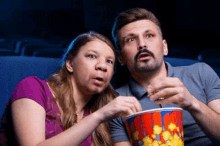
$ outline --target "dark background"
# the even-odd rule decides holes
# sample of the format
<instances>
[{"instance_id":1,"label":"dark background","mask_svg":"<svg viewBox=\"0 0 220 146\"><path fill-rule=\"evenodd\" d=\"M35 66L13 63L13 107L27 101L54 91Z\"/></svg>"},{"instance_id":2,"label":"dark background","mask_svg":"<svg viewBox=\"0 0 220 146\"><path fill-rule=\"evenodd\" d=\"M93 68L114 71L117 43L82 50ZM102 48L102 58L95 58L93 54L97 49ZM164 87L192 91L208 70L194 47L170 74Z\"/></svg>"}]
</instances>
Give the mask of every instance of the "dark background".
<instances>
[{"instance_id":1,"label":"dark background","mask_svg":"<svg viewBox=\"0 0 220 146\"><path fill-rule=\"evenodd\" d=\"M168 46L170 50L184 50L184 52L189 54L190 58L197 59L197 55L205 49L219 49L220 47L219 43L220 33L220 22L219 17L220 11L219 2L216 0L159 0L137 0L133 1L123 0L49 0L0 0L0 38L11 38L16 36L41 38L58 43L64 41L67 45L70 40L77 36L79 34L89 30L94 30L105 35L111 39L111 29L115 18L118 13L127 9L137 7L145 8L153 12L159 19L162 25L162 30L165 38L168 42Z\"/></svg>"}]
</instances>

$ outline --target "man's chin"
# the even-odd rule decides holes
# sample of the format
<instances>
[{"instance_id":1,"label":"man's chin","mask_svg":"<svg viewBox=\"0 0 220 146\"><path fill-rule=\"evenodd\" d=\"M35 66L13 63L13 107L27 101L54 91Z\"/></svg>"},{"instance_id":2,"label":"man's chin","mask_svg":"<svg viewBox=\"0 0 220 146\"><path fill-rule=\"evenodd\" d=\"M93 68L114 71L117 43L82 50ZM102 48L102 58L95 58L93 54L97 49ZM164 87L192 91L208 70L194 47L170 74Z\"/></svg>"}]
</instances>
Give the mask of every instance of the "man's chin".
<instances>
[{"instance_id":1,"label":"man's chin","mask_svg":"<svg viewBox=\"0 0 220 146\"><path fill-rule=\"evenodd\" d=\"M157 70L157 67L155 66L137 66L136 69L137 72L153 72Z\"/></svg>"}]
</instances>

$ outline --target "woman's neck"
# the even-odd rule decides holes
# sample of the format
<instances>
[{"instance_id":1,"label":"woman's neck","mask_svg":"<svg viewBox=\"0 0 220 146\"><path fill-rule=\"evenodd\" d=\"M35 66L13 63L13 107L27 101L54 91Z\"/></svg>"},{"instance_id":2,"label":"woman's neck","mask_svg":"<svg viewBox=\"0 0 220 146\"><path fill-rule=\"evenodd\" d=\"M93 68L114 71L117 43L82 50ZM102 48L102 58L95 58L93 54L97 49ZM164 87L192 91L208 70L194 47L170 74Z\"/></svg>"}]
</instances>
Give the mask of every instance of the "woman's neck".
<instances>
[{"instance_id":1,"label":"woman's neck","mask_svg":"<svg viewBox=\"0 0 220 146\"><path fill-rule=\"evenodd\" d=\"M77 85L75 84L74 80L72 80L73 90L73 96L76 108L76 113L79 112L77 113L83 112L84 109L87 104L92 97L92 95L88 94L88 95L83 92L83 91L79 89Z\"/></svg>"}]
</instances>

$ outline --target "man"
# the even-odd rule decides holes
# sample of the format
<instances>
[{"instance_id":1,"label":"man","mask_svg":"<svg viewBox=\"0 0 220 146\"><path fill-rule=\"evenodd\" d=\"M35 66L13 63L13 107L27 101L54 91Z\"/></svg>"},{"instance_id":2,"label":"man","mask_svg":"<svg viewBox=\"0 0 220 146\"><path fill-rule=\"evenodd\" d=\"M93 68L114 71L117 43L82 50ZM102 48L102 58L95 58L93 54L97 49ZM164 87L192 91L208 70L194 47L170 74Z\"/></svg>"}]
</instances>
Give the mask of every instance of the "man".
<instances>
[{"instance_id":1,"label":"man","mask_svg":"<svg viewBox=\"0 0 220 146\"><path fill-rule=\"evenodd\" d=\"M127 66L131 76L129 83L116 90L120 95L127 96L135 96L141 103L143 110L145 110L162 107L180 107L184 109L183 112L184 140L186 146L199 146L219 145L220 137L220 80L216 73L205 63L198 63L193 65L180 67L173 67L168 63L164 61L163 57L168 54L168 48L166 40L163 39L159 20L150 12L145 9L135 8L126 11L119 14L115 21L112 32L113 38L118 49L119 62ZM130 145L122 117L115 119L110 123L112 137L115 145L118 146L125 146Z\"/></svg>"}]
</instances>

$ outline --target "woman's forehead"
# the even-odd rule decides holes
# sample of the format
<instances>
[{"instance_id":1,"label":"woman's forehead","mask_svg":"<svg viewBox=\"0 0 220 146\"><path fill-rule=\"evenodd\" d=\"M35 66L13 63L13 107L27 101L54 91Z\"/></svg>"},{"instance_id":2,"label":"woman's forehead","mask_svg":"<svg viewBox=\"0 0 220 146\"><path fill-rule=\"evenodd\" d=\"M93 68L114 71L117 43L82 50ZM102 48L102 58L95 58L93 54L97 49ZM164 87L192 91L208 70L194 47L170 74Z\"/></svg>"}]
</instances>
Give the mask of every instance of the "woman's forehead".
<instances>
[{"instance_id":1,"label":"woman's forehead","mask_svg":"<svg viewBox=\"0 0 220 146\"><path fill-rule=\"evenodd\" d=\"M85 52L86 51L91 51L99 53L106 53L113 54L115 56L113 49L113 48L110 47L106 42L99 40L93 40L86 43L86 44L81 47L79 51Z\"/></svg>"}]
</instances>

